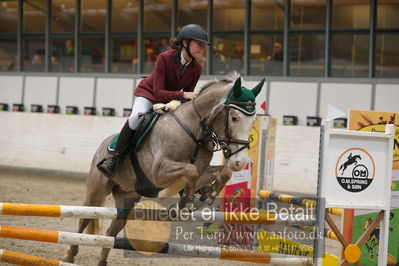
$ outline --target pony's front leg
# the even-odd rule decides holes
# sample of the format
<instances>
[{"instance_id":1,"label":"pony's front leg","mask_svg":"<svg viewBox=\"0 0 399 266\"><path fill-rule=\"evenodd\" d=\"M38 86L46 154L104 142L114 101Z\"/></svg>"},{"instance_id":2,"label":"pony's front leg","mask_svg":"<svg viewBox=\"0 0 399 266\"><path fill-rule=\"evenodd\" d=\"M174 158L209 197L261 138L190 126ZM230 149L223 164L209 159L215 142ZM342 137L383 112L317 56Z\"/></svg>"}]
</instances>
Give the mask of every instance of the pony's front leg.
<instances>
[{"instance_id":1,"label":"pony's front leg","mask_svg":"<svg viewBox=\"0 0 399 266\"><path fill-rule=\"evenodd\" d=\"M216 198L222 190L226 184L230 179L232 174L232 171L226 167L220 172L220 173L215 182L213 186L212 185L212 190L208 192L208 197L211 201L213 203Z\"/></svg>"},{"instance_id":2,"label":"pony's front leg","mask_svg":"<svg viewBox=\"0 0 399 266\"><path fill-rule=\"evenodd\" d=\"M180 201L179 206L181 208L187 207L193 200L194 194L199 177L199 175L195 165L188 163L184 163L178 162L171 160L163 160L157 168L157 172L155 173L156 179L154 183L159 187L163 186L171 183L182 176L186 177L185 178L185 182L184 191Z\"/></svg>"},{"instance_id":3,"label":"pony's front leg","mask_svg":"<svg viewBox=\"0 0 399 266\"><path fill-rule=\"evenodd\" d=\"M205 202L208 198L212 202L211 205L217 196L231 177L232 171L225 166L209 166L201 176L199 180L198 184L201 188L205 188L202 194L200 190L201 197L200 198L200 202Z\"/></svg>"},{"instance_id":4,"label":"pony's front leg","mask_svg":"<svg viewBox=\"0 0 399 266\"><path fill-rule=\"evenodd\" d=\"M194 186L194 190L189 182L186 182L183 192L182 196L181 194L179 205L178 203L179 209L187 208L190 212L195 210L195 207L193 202L194 196L195 188Z\"/></svg>"}]
</instances>

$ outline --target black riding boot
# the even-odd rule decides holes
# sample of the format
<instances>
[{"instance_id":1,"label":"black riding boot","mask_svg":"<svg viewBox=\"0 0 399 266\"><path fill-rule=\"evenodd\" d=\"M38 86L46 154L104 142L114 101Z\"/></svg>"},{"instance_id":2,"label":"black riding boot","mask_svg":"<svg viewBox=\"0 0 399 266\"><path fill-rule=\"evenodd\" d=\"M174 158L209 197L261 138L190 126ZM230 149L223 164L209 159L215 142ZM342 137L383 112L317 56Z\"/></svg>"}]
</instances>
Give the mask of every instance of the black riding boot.
<instances>
[{"instance_id":1,"label":"black riding boot","mask_svg":"<svg viewBox=\"0 0 399 266\"><path fill-rule=\"evenodd\" d=\"M110 162L106 166L102 163L100 162L97 166L97 167L105 176L109 178L113 178L117 172L120 161L121 161L126 153L125 152L134 137L136 130L133 130L129 127L128 120L123 127L119 135L119 136L114 153L113 157L111 159L110 157Z\"/></svg>"}]
</instances>

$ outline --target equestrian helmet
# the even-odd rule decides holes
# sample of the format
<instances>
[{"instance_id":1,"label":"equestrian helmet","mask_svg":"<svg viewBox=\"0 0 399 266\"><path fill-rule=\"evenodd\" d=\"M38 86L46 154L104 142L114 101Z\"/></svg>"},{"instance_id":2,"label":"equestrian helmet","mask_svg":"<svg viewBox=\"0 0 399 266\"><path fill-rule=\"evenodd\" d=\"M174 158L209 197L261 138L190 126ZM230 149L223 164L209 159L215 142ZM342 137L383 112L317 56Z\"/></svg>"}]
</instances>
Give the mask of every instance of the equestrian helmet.
<instances>
[{"instance_id":1,"label":"equestrian helmet","mask_svg":"<svg viewBox=\"0 0 399 266\"><path fill-rule=\"evenodd\" d=\"M203 42L209 45L209 42L208 35L205 29L201 26L197 24L189 24L185 26L184 26L178 34L176 38L180 41L185 40L189 41L191 40L195 40Z\"/></svg>"}]
</instances>

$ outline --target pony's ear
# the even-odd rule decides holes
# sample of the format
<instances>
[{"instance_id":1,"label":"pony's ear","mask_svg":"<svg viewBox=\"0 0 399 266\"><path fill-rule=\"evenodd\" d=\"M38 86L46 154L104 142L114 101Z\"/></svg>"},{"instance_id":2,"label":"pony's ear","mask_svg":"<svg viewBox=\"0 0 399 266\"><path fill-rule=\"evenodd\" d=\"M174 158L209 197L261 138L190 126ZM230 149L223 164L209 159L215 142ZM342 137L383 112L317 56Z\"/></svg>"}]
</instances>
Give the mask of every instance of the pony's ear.
<instances>
[{"instance_id":1,"label":"pony's ear","mask_svg":"<svg viewBox=\"0 0 399 266\"><path fill-rule=\"evenodd\" d=\"M233 97L236 98L240 97L242 93L241 90L241 77L239 77L235 82L233 88L232 87L233 93Z\"/></svg>"},{"instance_id":2,"label":"pony's ear","mask_svg":"<svg viewBox=\"0 0 399 266\"><path fill-rule=\"evenodd\" d=\"M259 94L264 84L265 80L265 78L263 78L252 90L253 93L255 97Z\"/></svg>"}]
</instances>

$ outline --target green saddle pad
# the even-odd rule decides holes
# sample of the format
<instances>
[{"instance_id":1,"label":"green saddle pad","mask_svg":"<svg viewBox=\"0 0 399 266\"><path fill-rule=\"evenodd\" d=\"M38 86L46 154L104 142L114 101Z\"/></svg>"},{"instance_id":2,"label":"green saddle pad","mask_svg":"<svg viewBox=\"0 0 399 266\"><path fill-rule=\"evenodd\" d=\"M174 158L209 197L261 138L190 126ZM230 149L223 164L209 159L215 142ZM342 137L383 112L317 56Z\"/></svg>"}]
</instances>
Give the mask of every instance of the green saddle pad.
<instances>
[{"instance_id":1,"label":"green saddle pad","mask_svg":"<svg viewBox=\"0 0 399 266\"><path fill-rule=\"evenodd\" d=\"M161 115L155 112L150 112L143 115L143 118L139 126L133 142L134 148L136 150L149 132L150 132L153 127L160 116ZM115 150L118 141L119 135L120 134L116 134L112 139L109 145L108 146L108 152L113 153Z\"/></svg>"},{"instance_id":2,"label":"green saddle pad","mask_svg":"<svg viewBox=\"0 0 399 266\"><path fill-rule=\"evenodd\" d=\"M115 151L116 146L119 136L119 134L116 134L112 139L110 144L108 146L108 152L112 152L111 153Z\"/></svg>"}]
</instances>

